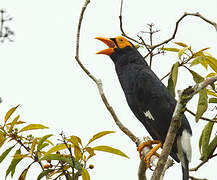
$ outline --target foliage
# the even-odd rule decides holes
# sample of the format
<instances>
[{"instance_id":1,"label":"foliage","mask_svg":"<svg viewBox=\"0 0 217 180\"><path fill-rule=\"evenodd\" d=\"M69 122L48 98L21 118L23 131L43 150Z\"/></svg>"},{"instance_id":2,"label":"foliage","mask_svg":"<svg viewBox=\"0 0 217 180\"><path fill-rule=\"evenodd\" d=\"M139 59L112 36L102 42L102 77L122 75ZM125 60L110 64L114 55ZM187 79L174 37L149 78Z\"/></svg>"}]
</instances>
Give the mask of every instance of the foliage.
<instances>
[{"instance_id":1,"label":"foliage","mask_svg":"<svg viewBox=\"0 0 217 180\"><path fill-rule=\"evenodd\" d=\"M12 150L16 150L9 166L6 172L5 179L10 173L13 178L17 166L22 160L28 158L32 160L30 164L26 168L25 166L23 170L20 174L19 179L24 180L28 171L34 163L38 163L42 170L42 172L38 175L37 179L39 180L44 177L51 178L55 179L63 176L67 179L77 180L81 176L85 180L89 180L90 176L88 170L92 169L95 167L91 164L88 165L90 159L95 156L97 151L102 151L107 152L118 155L128 158L128 156L121 151L117 149L107 146L103 145L95 147L91 146L96 140L104 136L115 132L113 131L103 131L93 135L85 146L82 141L78 136L72 135L70 137L66 137L63 133L60 134L62 138L61 143L54 145L55 144L50 138L54 135L50 134L45 135L42 137L35 137L31 134L24 135L23 132L42 129L46 129L49 127L39 124L32 124L26 125L22 128L18 128L18 125L24 125L26 122L19 120L20 116L19 115L12 119L11 117L19 106L18 106L11 108L6 114L4 118L4 122L2 126L0 126L0 148L3 149L5 144L13 143L13 145L6 149L4 151L0 156L0 163L2 163Z\"/></svg>"},{"instance_id":2,"label":"foliage","mask_svg":"<svg viewBox=\"0 0 217 180\"><path fill-rule=\"evenodd\" d=\"M162 48L162 50L167 51L176 52L178 55L179 61L174 64L169 74L168 84L168 88L171 93L175 96L175 88L177 80L178 72L178 67L184 67L192 76L195 83L199 83L210 77L216 76L217 72L217 60L211 54L206 52L209 48L204 48L196 52L193 52L192 48L184 43L180 42L176 42L174 43L182 48ZM211 141L211 135L214 125L215 125L214 120L217 122L217 115L216 115L211 121L207 123L202 132L199 141L199 148L201 155L200 159L204 162L211 158L215 156L214 152L217 147L217 133ZM205 89L203 89L199 92L199 96L197 108L197 111L195 115L195 120L197 123L207 109L208 105L217 105L217 83L213 83ZM212 72L208 73L206 77L202 77L199 73L192 70L193 66L199 65L199 64L207 70L210 68Z\"/></svg>"},{"instance_id":3,"label":"foliage","mask_svg":"<svg viewBox=\"0 0 217 180\"><path fill-rule=\"evenodd\" d=\"M194 52L191 47L184 43L180 42L176 42L174 43L180 47L178 48L162 48L162 50L167 51L173 52L177 53L178 57L179 60L174 64L169 74L168 84L168 88L172 95L175 96L175 90L178 74L178 68L181 67L185 67L185 68L192 76L195 83L199 83L206 79L207 78L211 77L217 74L217 59L216 59L210 54L205 51L209 49L210 48L204 48L198 51ZM197 123L207 109L209 103L210 104L217 103L217 98L216 83L214 83L211 85L199 92L199 97L195 119ZM199 64L202 65L207 71L209 66L210 68L213 72L209 73L206 77L202 77L199 73L192 70L192 67ZM214 116L213 120L217 118L215 117Z\"/></svg>"}]
</instances>

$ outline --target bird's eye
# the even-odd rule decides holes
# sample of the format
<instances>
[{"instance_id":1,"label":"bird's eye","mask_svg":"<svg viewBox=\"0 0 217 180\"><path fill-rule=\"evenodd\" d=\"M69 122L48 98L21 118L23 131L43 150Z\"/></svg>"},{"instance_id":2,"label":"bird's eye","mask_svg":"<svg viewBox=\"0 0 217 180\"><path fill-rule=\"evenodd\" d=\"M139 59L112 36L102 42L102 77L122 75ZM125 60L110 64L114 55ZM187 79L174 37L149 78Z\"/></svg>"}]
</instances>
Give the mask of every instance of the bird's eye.
<instances>
[{"instance_id":1,"label":"bird's eye","mask_svg":"<svg viewBox=\"0 0 217 180\"><path fill-rule=\"evenodd\" d=\"M120 38L120 42L123 42L125 40L121 39Z\"/></svg>"}]
</instances>

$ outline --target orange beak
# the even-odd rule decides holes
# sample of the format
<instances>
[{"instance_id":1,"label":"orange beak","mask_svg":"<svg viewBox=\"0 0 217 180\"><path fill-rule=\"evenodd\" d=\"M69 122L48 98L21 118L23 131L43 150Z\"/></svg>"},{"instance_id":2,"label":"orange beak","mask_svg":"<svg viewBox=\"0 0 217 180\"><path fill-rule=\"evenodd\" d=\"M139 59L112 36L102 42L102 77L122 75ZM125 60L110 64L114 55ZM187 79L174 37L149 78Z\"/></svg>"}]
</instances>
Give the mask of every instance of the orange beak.
<instances>
[{"instance_id":1,"label":"orange beak","mask_svg":"<svg viewBox=\"0 0 217 180\"><path fill-rule=\"evenodd\" d=\"M99 40L106 44L109 48L102 50L96 53L97 54L104 54L109 56L114 53L114 48L117 46L115 44L111 39L107 38L100 37L96 37L95 39Z\"/></svg>"}]
</instances>

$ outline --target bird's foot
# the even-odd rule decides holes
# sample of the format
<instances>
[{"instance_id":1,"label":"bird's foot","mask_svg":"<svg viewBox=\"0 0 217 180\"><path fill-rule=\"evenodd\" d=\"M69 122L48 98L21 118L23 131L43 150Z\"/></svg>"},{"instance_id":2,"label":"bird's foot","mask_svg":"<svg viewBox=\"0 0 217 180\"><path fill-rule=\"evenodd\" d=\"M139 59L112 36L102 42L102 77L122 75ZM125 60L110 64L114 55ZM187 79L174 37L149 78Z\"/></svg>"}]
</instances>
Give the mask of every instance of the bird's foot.
<instances>
[{"instance_id":1,"label":"bird's foot","mask_svg":"<svg viewBox=\"0 0 217 180\"><path fill-rule=\"evenodd\" d=\"M159 155L156 151L161 147L162 147L162 145L160 141L158 140L149 140L145 142L138 146L137 151L138 151L140 155L140 160L142 156L142 149L147 146L151 148L151 149L146 155L144 158L144 162L145 162L148 168L152 170L151 167L150 162L150 158L151 160L152 155L157 155L155 156L159 157ZM158 144L153 148L152 149L152 144Z\"/></svg>"}]
</instances>

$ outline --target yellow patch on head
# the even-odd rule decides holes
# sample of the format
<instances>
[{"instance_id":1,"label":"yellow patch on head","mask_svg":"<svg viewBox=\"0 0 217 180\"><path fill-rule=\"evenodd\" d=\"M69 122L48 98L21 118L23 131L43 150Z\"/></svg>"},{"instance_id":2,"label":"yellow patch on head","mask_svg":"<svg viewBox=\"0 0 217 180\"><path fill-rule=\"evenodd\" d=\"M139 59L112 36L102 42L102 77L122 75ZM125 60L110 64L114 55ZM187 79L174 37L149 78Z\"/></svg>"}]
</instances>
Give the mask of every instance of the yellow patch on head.
<instances>
[{"instance_id":1,"label":"yellow patch on head","mask_svg":"<svg viewBox=\"0 0 217 180\"><path fill-rule=\"evenodd\" d=\"M129 47L133 48L132 44L124 37L123 36L119 36L115 38L115 40L117 44L118 47L120 48L124 48L128 46L131 46Z\"/></svg>"}]
</instances>

